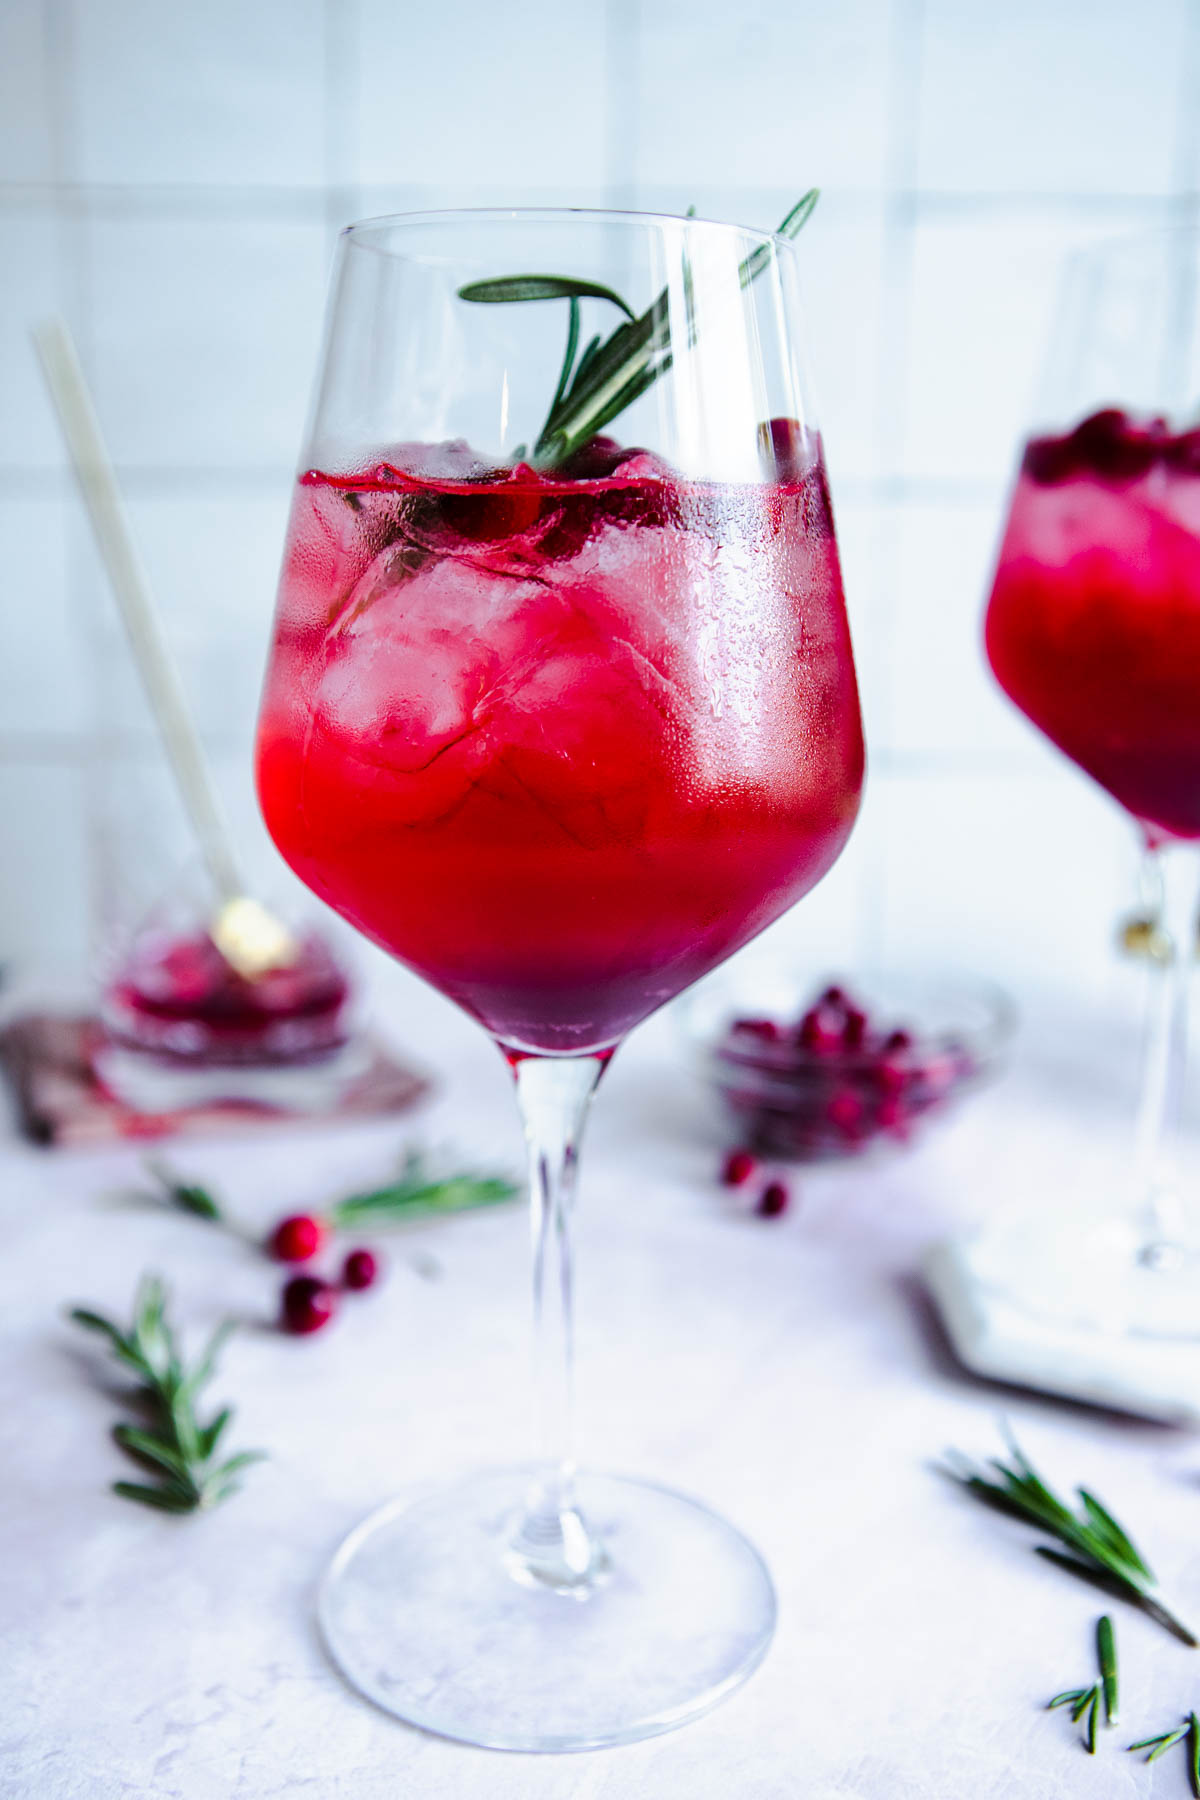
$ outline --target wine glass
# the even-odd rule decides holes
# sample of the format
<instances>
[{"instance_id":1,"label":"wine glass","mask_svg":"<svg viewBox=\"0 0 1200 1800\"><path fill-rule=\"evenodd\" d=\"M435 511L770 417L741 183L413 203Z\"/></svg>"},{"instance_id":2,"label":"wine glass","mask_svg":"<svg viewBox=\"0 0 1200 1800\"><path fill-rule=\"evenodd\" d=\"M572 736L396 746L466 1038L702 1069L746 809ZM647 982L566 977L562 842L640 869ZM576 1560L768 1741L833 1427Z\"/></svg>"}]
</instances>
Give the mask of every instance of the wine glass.
<instances>
[{"instance_id":1,"label":"wine glass","mask_svg":"<svg viewBox=\"0 0 1200 1800\"><path fill-rule=\"evenodd\" d=\"M293 870L351 923L458 1003L490 1033L510 1064L529 1149L541 1447L533 1469L486 1474L412 1507L388 1506L361 1525L338 1553L319 1602L326 1642L349 1680L388 1711L444 1736L509 1749L566 1750L630 1740L669 1729L713 1705L756 1667L772 1636L775 1604L767 1569L747 1539L696 1501L657 1485L579 1471L571 1422L571 1212L583 1118L608 1061L626 1032L788 909L833 864L857 813L863 758L856 688L822 455L800 383L796 261L788 238L695 220L611 213L476 211L367 220L342 234L321 371L292 514L258 737L257 782L267 827Z\"/></svg>"},{"instance_id":2,"label":"wine glass","mask_svg":"<svg viewBox=\"0 0 1200 1800\"><path fill-rule=\"evenodd\" d=\"M1044 1215L1004 1252L1004 1284L1039 1310L1103 1332L1172 1337L1200 1335L1200 1259L1171 1153L1183 1092L1189 977L1194 953L1200 823L1200 326L1196 282L1200 237L1189 229L1120 240L1077 255L1065 274L1044 382L1044 424L1026 444L1003 537L985 627L987 655L1000 686L1033 723L1122 806L1142 838L1144 915L1128 941L1150 952L1158 967L1135 1138L1133 1200L1118 1219Z\"/></svg>"}]
</instances>

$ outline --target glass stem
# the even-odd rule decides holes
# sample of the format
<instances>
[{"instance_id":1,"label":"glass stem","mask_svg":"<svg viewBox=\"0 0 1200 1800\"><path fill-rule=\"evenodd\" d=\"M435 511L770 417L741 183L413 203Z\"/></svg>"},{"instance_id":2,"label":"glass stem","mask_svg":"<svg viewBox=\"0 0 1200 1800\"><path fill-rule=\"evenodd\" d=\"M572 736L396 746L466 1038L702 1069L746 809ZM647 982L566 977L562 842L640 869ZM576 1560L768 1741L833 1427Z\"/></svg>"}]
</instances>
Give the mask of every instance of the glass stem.
<instances>
[{"instance_id":1,"label":"glass stem","mask_svg":"<svg viewBox=\"0 0 1200 1800\"><path fill-rule=\"evenodd\" d=\"M1135 1201L1141 1210L1144 1241L1138 1256L1145 1265L1156 1269L1176 1266L1193 1246L1174 1161L1175 1139L1183 1103L1188 1046L1188 1005L1196 929L1197 871L1194 857L1181 850L1168 854L1161 849L1154 851L1160 885L1164 954L1153 974L1144 1056L1142 1090L1135 1131L1134 1164Z\"/></svg>"},{"instance_id":2,"label":"glass stem","mask_svg":"<svg viewBox=\"0 0 1200 1800\"><path fill-rule=\"evenodd\" d=\"M538 1415L538 1471L527 1498L526 1511L509 1547L509 1570L520 1580L585 1598L609 1566L603 1547L591 1534L576 1503L573 1389L573 1341L571 1224L581 1136L591 1099L612 1052L579 1057L510 1056L530 1161L530 1213L533 1259L534 1380Z\"/></svg>"}]
</instances>

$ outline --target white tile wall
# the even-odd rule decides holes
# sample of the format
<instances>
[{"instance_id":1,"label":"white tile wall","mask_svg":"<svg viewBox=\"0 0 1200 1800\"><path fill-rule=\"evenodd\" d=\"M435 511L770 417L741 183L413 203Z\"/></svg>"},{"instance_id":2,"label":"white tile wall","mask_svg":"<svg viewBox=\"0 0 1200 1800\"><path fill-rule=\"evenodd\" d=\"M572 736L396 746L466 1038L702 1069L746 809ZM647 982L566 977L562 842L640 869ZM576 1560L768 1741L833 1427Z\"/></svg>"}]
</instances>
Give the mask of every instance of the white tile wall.
<instances>
[{"instance_id":1,"label":"white tile wall","mask_svg":"<svg viewBox=\"0 0 1200 1800\"><path fill-rule=\"evenodd\" d=\"M604 9L581 0L519 0L509 5L396 6L393 0L360 0L355 73L358 105L357 154L351 178L364 183L463 184L486 197L540 183L568 192L596 192L605 181Z\"/></svg>"},{"instance_id":2,"label":"white tile wall","mask_svg":"<svg viewBox=\"0 0 1200 1800\"><path fill-rule=\"evenodd\" d=\"M1181 105L1195 104L1185 82L1194 12L1186 0L1053 0L1014 0L1000 8L984 0L926 0L922 44L917 176L919 187L965 194L1159 195L1169 190L1176 175Z\"/></svg>"},{"instance_id":3,"label":"white tile wall","mask_svg":"<svg viewBox=\"0 0 1200 1800\"><path fill-rule=\"evenodd\" d=\"M4 655L0 657L0 741L20 739L23 747L36 752L39 738L79 736L85 724L90 703L87 655L68 578L69 502L62 494L44 492L6 494L0 488L0 568L3 572Z\"/></svg>"},{"instance_id":4,"label":"white tile wall","mask_svg":"<svg viewBox=\"0 0 1200 1800\"><path fill-rule=\"evenodd\" d=\"M0 167L7 182L49 182L54 175L54 149L50 118L48 38L44 10L38 0L7 0L0 12Z\"/></svg>"},{"instance_id":5,"label":"white tile wall","mask_svg":"<svg viewBox=\"0 0 1200 1800\"><path fill-rule=\"evenodd\" d=\"M320 218L202 218L162 215L116 216L97 209L81 223L80 261L91 378L116 462L155 468L229 470L290 468L295 462L317 350L328 264L327 231Z\"/></svg>"},{"instance_id":6,"label":"white tile wall","mask_svg":"<svg viewBox=\"0 0 1200 1800\"><path fill-rule=\"evenodd\" d=\"M51 204L18 196L7 201L0 188L0 470L27 475L62 469L64 460L58 433L39 375L30 338L30 327L61 303L64 281L62 250L64 231Z\"/></svg>"},{"instance_id":7,"label":"white tile wall","mask_svg":"<svg viewBox=\"0 0 1200 1800\"><path fill-rule=\"evenodd\" d=\"M61 13L65 42L66 100L69 111L67 177L84 184L167 184L319 186L325 178L325 18L322 0L192 0L165 8L159 0L71 0Z\"/></svg>"},{"instance_id":8,"label":"white tile wall","mask_svg":"<svg viewBox=\"0 0 1200 1800\"><path fill-rule=\"evenodd\" d=\"M8 0L0 9L0 597L6 628L0 695L0 949L35 972L81 957L86 940L88 709L115 690L100 584L27 342L28 324L56 306L74 323L130 496L134 524L241 831L270 868L252 810L246 752L291 470L311 382L333 228L357 213L461 203L611 203L774 223L802 187L820 183L824 200L802 244L813 375L832 473L871 752L869 796L851 850L778 937L844 964L862 956L983 962L1019 989L1109 979L1111 924L1132 890L1130 838L1114 811L1013 716L991 685L978 652L979 617L1014 448L1029 412L1055 276L1065 250L1116 230L1200 210L1200 0L1012 0L808 0L802 9L720 0L465 0L439 8L398 7L389 0Z\"/></svg>"}]
</instances>

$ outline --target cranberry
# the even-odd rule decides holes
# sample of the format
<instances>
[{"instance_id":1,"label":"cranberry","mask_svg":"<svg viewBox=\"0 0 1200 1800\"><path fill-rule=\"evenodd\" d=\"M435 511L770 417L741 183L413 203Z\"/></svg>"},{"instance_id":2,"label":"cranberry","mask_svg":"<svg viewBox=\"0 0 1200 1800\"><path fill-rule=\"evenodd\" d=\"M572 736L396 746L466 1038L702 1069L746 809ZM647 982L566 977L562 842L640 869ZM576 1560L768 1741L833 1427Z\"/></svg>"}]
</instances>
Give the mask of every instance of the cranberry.
<instances>
[{"instance_id":1,"label":"cranberry","mask_svg":"<svg viewBox=\"0 0 1200 1800\"><path fill-rule=\"evenodd\" d=\"M1164 460L1174 467L1181 469L1188 473L1200 473L1200 430L1192 430L1169 439L1163 448Z\"/></svg>"},{"instance_id":2,"label":"cranberry","mask_svg":"<svg viewBox=\"0 0 1200 1800\"><path fill-rule=\"evenodd\" d=\"M439 501L440 513L446 524L459 536L475 542L492 542L521 535L535 523L541 510L544 496L534 488L515 484L511 492L497 492L490 483L487 491L476 494L465 492L443 495Z\"/></svg>"},{"instance_id":3,"label":"cranberry","mask_svg":"<svg viewBox=\"0 0 1200 1800\"><path fill-rule=\"evenodd\" d=\"M604 479L612 476L622 462L634 456L637 450L623 447L613 438L603 435L596 435L578 448L560 466L558 472L572 479L585 480Z\"/></svg>"},{"instance_id":4,"label":"cranberry","mask_svg":"<svg viewBox=\"0 0 1200 1800\"><path fill-rule=\"evenodd\" d=\"M835 1092L828 1105L827 1116L830 1123L842 1137L852 1140L856 1139L861 1133L865 1109L861 1097L850 1088L842 1088Z\"/></svg>"},{"instance_id":5,"label":"cranberry","mask_svg":"<svg viewBox=\"0 0 1200 1800\"><path fill-rule=\"evenodd\" d=\"M758 1166L757 1159L751 1151L743 1148L731 1151L726 1158L722 1169L721 1178L723 1185L735 1187L744 1185L756 1171Z\"/></svg>"},{"instance_id":6,"label":"cranberry","mask_svg":"<svg viewBox=\"0 0 1200 1800\"><path fill-rule=\"evenodd\" d=\"M879 1128L892 1134L902 1141L909 1137L911 1126L910 1115L903 1100L897 1094L889 1094L880 1101L876 1117Z\"/></svg>"},{"instance_id":7,"label":"cranberry","mask_svg":"<svg viewBox=\"0 0 1200 1800\"><path fill-rule=\"evenodd\" d=\"M773 1180L765 1186L758 1200L756 1211L760 1217L776 1217L782 1215L788 1208L790 1201L789 1191L785 1183L779 1180Z\"/></svg>"},{"instance_id":8,"label":"cranberry","mask_svg":"<svg viewBox=\"0 0 1200 1800\"><path fill-rule=\"evenodd\" d=\"M866 1013L856 1008L851 1007L847 1010L842 1032L842 1046L848 1050L860 1050L863 1046L866 1037L868 1021Z\"/></svg>"},{"instance_id":9,"label":"cranberry","mask_svg":"<svg viewBox=\"0 0 1200 1800\"><path fill-rule=\"evenodd\" d=\"M281 1261L294 1263L308 1261L318 1252L324 1243L326 1231L321 1221L309 1215L288 1216L279 1223L270 1237L268 1245L271 1254Z\"/></svg>"},{"instance_id":10,"label":"cranberry","mask_svg":"<svg viewBox=\"0 0 1200 1800\"><path fill-rule=\"evenodd\" d=\"M833 1054L842 1049L842 1036L843 1022L834 1009L820 1004L804 1014L800 1021L796 1034L796 1042L804 1049L818 1056Z\"/></svg>"},{"instance_id":11,"label":"cranberry","mask_svg":"<svg viewBox=\"0 0 1200 1800\"><path fill-rule=\"evenodd\" d=\"M773 460L777 479L784 481L800 479L804 473L810 459L806 452L806 434L802 422L792 417L781 416L770 419L758 429L765 453Z\"/></svg>"},{"instance_id":12,"label":"cranberry","mask_svg":"<svg viewBox=\"0 0 1200 1800\"><path fill-rule=\"evenodd\" d=\"M313 1276L294 1276L283 1287L281 1306L281 1324L284 1329L293 1334L307 1334L323 1328L335 1315L337 1307L337 1295L329 1283Z\"/></svg>"},{"instance_id":13,"label":"cranberry","mask_svg":"<svg viewBox=\"0 0 1200 1800\"><path fill-rule=\"evenodd\" d=\"M342 1286L350 1290L359 1291L369 1288L376 1281L379 1270L376 1256L369 1249L357 1249L348 1254L343 1265L342 1276Z\"/></svg>"},{"instance_id":14,"label":"cranberry","mask_svg":"<svg viewBox=\"0 0 1200 1800\"><path fill-rule=\"evenodd\" d=\"M1022 465L1024 473L1040 486L1056 485L1076 473L1079 463L1071 437L1047 436L1031 440L1026 446Z\"/></svg>"},{"instance_id":15,"label":"cranberry","mask_svg":"<svg viewBox=\"0 0 1200 1800\"><path fill-rule=\"evenodd\" d=\"M1077 426L1071 436L1078 461L1091 470L1113 480L1127 480L1142 475L1160 455L1160 441L1152 430L1137 425L1121 409L1107 408L1092 415Z\"/></svg>"},{"instance_id":16,"label":"cranberry","mask_svg":"<svg viewBox=\"0 0 1200 1800\"><path fill-rule=\"evenodd\" d=\"M766 1042L776 1042L781 1035L778 1023L772 1019L755 1017L756 1018L740 1018L735 1021L732 1029L737 1032L756 1037Z\"/></svg>"}]
</instances>

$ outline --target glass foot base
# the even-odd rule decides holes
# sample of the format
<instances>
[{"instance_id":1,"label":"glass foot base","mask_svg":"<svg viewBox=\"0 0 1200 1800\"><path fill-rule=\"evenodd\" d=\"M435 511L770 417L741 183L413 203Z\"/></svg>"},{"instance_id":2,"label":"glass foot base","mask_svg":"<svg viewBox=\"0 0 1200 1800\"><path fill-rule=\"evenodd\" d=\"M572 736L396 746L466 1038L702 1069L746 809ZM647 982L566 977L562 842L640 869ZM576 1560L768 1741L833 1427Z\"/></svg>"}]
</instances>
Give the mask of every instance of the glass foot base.
<instances>
[{"instance_id":1,"label":"glass foot base","mask_svg":"<svg viewBox=\"0 0 1200 1800\"><path fill-rule=\"evenodd\" d=\"M1150 1241L1135 1222L1068 1211L1053 1217L1033 1216L993 1224L980 1233L970 1247L970 1267L981 1282L1006 1296L1034 1317L1106 1335L1195 1341L1200 1338L1200 1253L1180 1245Z\"/></svg>"},{"instance_id":2,"label":"glass foot base","mask_svg":"<svg viewBox=\"0 0 1200 1800\"><path fill-rule=\"evenodd\" d=\"M328 1650L348 1681L384 1710L429 1732L475 1745L522 1751L569 1751L633 1741L672 1729L710 1709L747 1678L763 1658L773 1634L777 1606L770 1578L758 1551L734 1528L685 1495L641 1481L585 1474L578 1479L579 1506L591 1533L605 1545L610 1563L603 1580L583 1595L515 1580L506 1562L533 1472L512 1470L481 1476L413 1503L393 1502L368 1518L340 1547L321 1589L318 1614Z\"/></svg>"}]
</instances>

